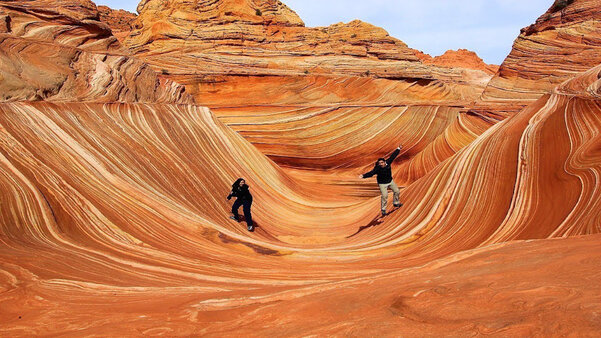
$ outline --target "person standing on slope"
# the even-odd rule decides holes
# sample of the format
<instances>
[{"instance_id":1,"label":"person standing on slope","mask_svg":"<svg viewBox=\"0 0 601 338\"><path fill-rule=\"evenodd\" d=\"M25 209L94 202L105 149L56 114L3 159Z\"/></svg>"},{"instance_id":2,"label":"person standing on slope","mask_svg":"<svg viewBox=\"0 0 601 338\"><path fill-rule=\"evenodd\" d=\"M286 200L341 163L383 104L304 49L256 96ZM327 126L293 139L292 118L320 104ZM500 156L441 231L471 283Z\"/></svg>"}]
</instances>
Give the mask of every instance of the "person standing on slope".
<instances>
[{"instance_id":1,"label":"person standing on slope","mask_svg":"<svg viewBox=\"0 0 601 338\"><path fill-rule=\"evenodd\" d=\"M391 165L392 163L400 153L402 146L399 146L390 156L388 159L383 158L379 158L374 167L374 169L369 172L359 176L362 179L371 177L377 174L377 180L381 193L381 206L382 216L386 215L388 192L388 188L390 187L394 195L393 205L397 208L403 206L400 202L400 191L392 177Z\"/></svg>"},{"instance_id":2,"label":"person standing on slope","mask_svg":"<svg viewBox=\"0 0 601 338\"><path fill-rule=\"evenodd\" d=\"M230 200L233 196L237 198L232 207L232 212L233 216L229 217L240 223L240 217L238 213L238 210L242 205L245 218L247 224L247 228L250 232L254 231L254 224L252 220L251 209L253 198L248 186L243 178L237 179L232 186L232 190L226 199Z\"/></svg>"}]
</instances>

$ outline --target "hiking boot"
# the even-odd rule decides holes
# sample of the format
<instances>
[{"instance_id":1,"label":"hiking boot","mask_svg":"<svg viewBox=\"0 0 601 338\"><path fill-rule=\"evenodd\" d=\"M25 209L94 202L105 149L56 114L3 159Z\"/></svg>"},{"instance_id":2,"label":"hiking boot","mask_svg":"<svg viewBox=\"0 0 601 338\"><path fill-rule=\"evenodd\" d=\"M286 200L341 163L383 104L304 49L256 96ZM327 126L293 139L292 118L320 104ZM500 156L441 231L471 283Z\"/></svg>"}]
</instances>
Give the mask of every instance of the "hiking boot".
<instances>
[{"instance_id":1,"label":"hiking boot","mask_svg":"<svg viewBox=\"0 0 601 338\"><path fill-rule=\"evenodd\" d=\"M382 218L383 217L387 215L386 211L381 211Z\"/></svg>"},{"instance_id":2,"label":"hiking boot","mask_svg":"<svg viewBox=\"0 0 601 338\"><path fill-rule=\"evenodd\" d=\"M394 207L399 208L403 206L403 204L401 203L397 204L394 204Z\"/></svg>"},{"instance_id":3,"label":"hiking boot","mask_svg":"<svg viewBox=\"0 0 601 338\"><path fill-rule=\"evenodd\" d=\"M252 225L248 225L247 227L247 229L249 232L253 232L254 230L254 225L250 224Z\"/></svg>"},{"instance_id":4,"label":"hiking boot","mask_svg":"<svg viewBox=\"0 0 601 338\"><path fill-rule=\"evenodd\" d=\"M230 215L230 219L231 219L237 222L241 222L240 221L238 218L238 217L232 215L231 217Z\"/></svg>"}]
</instances>

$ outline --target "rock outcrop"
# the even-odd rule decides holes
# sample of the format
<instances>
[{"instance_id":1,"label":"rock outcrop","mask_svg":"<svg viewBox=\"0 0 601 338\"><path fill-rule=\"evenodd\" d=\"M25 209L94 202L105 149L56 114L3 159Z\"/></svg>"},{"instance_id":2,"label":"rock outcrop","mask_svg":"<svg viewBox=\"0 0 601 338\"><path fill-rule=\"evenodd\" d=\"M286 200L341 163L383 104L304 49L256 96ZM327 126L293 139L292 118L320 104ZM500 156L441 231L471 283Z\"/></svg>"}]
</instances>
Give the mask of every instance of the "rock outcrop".
<instances>
[{"instance_id":1,"label":"rock outcrop","mask_svg":"<svg viewBox=\"0 0 601 338\"><path fill-rule=\"evenodd\" d=\"M513 49L489 84L472 110L478 114L499 120L516 113L545 94L552 92L555 87L572 77L601 63L601 14L598 0L576 0L572 1L561 1L561 6L553 6L532 25L523 29L514 44Z\"/></svg>"},{"instance_id":2,"label":"rock outcrop","mask_svg":"<svg viewBox=\"0 0 601 338\"><path fill-rule=\"evenodd\" d=\"M194 100L185 93L184 87L160 76L144 63L132 57L129 51L121 46L108 26L98 21L99 15L95 5L88 1L5 1L0 4L0 22L4 22L0 35L0 101L40 100L61 101L132 102L156 102L190 103Z\"/></svg>"},{"instance_id":3,"label":"rock outcrop","mask_svg":"<svg viewBox=\"0 0 601 338\"><path fill-rule=\"evenodd\" d=\"M237 131L265 154L282 166L300 169L353 169L361 168L367 172L377 157L384 156L402 143L404 147L402 156L398 159L395 168L397 183L407 184L416 180L433 168L435 163L453 154L464 146L463 140L458 140L452 136L457 132L444 133L456 123L467 129L465 116L460 113L460 107L430 106L366 107L286 107L252 106L244 108L240 107L216 107L211 110L225 123Z\"/></svg>"},{"instance_id":4,"label":"rock outcrop","mask_svg":"<svg viewBox=\"0 0 601 338\"><path fill-rule=\"evenodd\" d=\"M454 68L463 68L480 70L493 75L499 70L499 66L486 64L475 52L464 49L458 49L457 51L453 50L448 50L442 55L435 57L433 57L420 51L416 50L415 51L416 56L425 64L431 64L443 67Z\"/></svg>"},{"instance_id":5,"label":"rock outcrop","mask_svg":"<svg viewBox=\"0 0 601 338\"><path fill-rule=\"evenodd\" d=\"M46 10L54 14L55 19L63 19L56 24L63 24L65 20L69 21L74 19L80 21L90 20L94 21L99 18L97 7L94 2L87 0L3 0L2 2L3 8L16 6L19 10L30 10L34 13L38 13L42 11Z\"/></svg>"},{"instance_id":6,"label":"rock outcrop","mask_svg":"<svg viewBox=\"0 0 601 338\"><path fill-rule=\"evenodd\" d=\"M138 15L124 10L114 10L106 6L98 6L99 20L107 24L111 28L113 35L120 39L129 34L134 28L134 23Z\"/></svg>"},{"instance_id":7,"label":"rock outcrop","mask_svg":"<svg viewBox=\"0 0 601 338\"><path fill-rule=\"evenodd\" d=\"M224 0L213 1L187 0L149 0L141 2L138 8L140 14L131 35L123 41L136 55L171 78L186 85L199 101L207 105L230 104L247 104L261 98L263 104L288 103L307 103L302 94L286 86L291 81L297 83L301 77L311 76L302 87L309 92L322 91L320 103L360 102L364 92L347 91L344 96L329 95L354 78L387 79L393 82L383 87L394 90L395 96L402 96L406 87L444 88L445 100L468 101L478 96L491 76L476 70L460 70L423 65L410 49L401 41L390 37L385 30L358 20L317 28L307 28L296 14L278 1ZM254 96L238 95L235 102L222 100L224 92L235 93L246 87L255 90ZM328 82L326 87L310 84L316 76L323 77L318 82ZM275 95L262 94L276 92L282 87L286 102ZM267 86L261 79L270 76Z\"/></svg>"}]
</instances>

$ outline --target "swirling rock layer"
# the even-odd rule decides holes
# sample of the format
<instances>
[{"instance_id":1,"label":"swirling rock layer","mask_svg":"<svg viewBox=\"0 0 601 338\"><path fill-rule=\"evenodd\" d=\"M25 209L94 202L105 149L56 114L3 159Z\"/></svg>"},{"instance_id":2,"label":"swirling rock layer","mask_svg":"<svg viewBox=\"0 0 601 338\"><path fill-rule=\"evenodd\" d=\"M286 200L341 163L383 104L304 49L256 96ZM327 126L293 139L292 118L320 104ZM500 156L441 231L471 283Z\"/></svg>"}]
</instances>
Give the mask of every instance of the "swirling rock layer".
<instances>
[{"instance_id":1,"label":"swirling rock layer","mask_svg":"<svg viewBox=\"0 0 601 338\"><path fill-rule=\"evenodd\" d=\"M379 224L371 222L378 197L348 193L365 188L357 185L316 182L282 171L246 141L217 120L207 109L177 105L9 103L0 105L0 132L2 210L0 259L3 271L4 302L2 317L13 324L3 327L3 333L25 335L39 333L34 326L19 324L18 314L34 323L58 321L74 327L93 318L123 325L123 316L114 316L115 301L126 305L128 316L135 316L146 333L201 333L248 330L247 319L199 329L196 323L253 311L286 321L275 300L290 301L291 318L303 318L312 298L326 310L338 299L355 300L330 288L353 290L353 296L371 300L363 304L385 317L390 308L411 318L447 318L446 311L455 312L489 293L481 288L498 273L516 277L528 271L524 279L503 281L513 289L502 292L499 308L489 317L479 317L479 330L535 334L542 314L560 321L578 318L578 333L594 328L593 312L598 310L590 293L574 299L565 295L584 291L583 279L594 285L598 276L596 251L598 236L570 246L577 253L557 256L567 259L559 262L550 259L554 250L569 250L563 245L543 244L543 263L533 248L524 249L541 270L485 272L477 284L450 284L456 274L477 273L469 260L450 270L432 270L432 276L447 276L430 290L423 278L430 267L405 280L408 286L397 292L399 278L373 275L393 273L459 252L510 240L560 237L600 232L599 178L601 174L600 127L601 104L596 96L567 93L567 89L544 97L519 114L499 124L404 190L402 198L405 206ZM250 234L226 218L228 206L224 198L229 183L238 175L246 177L255 193L257 232ZM505 306L518 300L537 303L551 294L563 304L575 301L569 316L556 307L528 306L527 326ZM315 332L345 332L344 327L376 331L370 318L358 323L355 316L321 318ZM441 321L427 320L388 328L382 332L425 332ZM476 328L455 320L445 324L457 332L472 331ZM570 283L554 286L558 275L542 271L567 269L565 276ZM79 312L81 305L89 306L92 298L97 306L93 312ZM506 324L497 326L492 320L502 313ZM178 318L165 321L162 308ZM294 330L314 332L301 322ZM58 294L75 294L66 304ZM590 74L573 81L583 86ZM445 307L423 307L445 300ZM141 307L134 305L141 299L150 300ZM461 319L473 324L474 318L467 316ZM583 265L571 264L582 256ZM485 253L480 259L491 264ZM513 252L500 257L518 257Z\"/></svg>"},{"instance_id":2,"label":"swirling rock layer","mask_svg":"<svg viewBox=\"0 0 601 338\"><path fill-rule=\"evenodd\" d=\"M220 120L238 132L254 145L263 153L282 166L300 169L321 170L340 169L345 172L360 170L364 172L372 169L374 159L385 156L402 143L404 147L396 165L396 181L404 185L413 182L427 173L443 161L468 144L489 127L489 123L460 112L460 108L445 106L331 106L314 107L293 106L250 106L246 107L218 107L211 109Z\"/></svg>"},{"instance_id":3,"label":"swirling rock layer","mask_svg":"<svg viewBox=\"0 0 601 338\"><path fill-rule=\"evenodd\" d=\"M48 59L58 61L49 74L74 77L68 91L37 97L56 102L34 102L26 95L4 99L0 111L0 334L10 336L61 334L88 335L354 335L496 334L501 335L594 335L598 331L601 225L601 106L600 65L568 80L521 111L494 125L484 114L464 113L463 106L444 101L458 94L438 80L404 79L405 84L381 84L381 89L409 84L403 91L418 96L428 91L442 102L420 106L414 97L402 104L375 104L369 101L385 101L386 91L370 94L358 105L334 103L339 97L321 105L215 105L215 113L159 89L139 74L165 81L125 50L92 11L79 19L68 13L77 4L62 2L54 11L42 11L31 2L0 4L4 15L2 65L21 63L1 71L0 86L10 88L21 79L32 92L47 93L47 80L34 81L15 69L41 68L33 55L48 51ZM374 182L352 179L370 166L369 160L385 153L399 142L408 145L395 167L395 178L403 184L402 208L378 221L378 193ZM284 27L305 28L278 2L240 2L230 2L231 11L254 25L267 26L266 20ZM254 196L253 215L258 226L255 233L227 218L231 204L224 199L233 180L244 176ZM129 61L135 71L127 90L140 90L139 94L119 96L127 89L113 90L112 83L121 76L128 78ZM189 11L173 11L169 16L187 23ZM252 17L249 4L261 10L270 20ZM361 81L364 77L333 75L322 78ZM220 1L203 15L221 15ZM148 0L140 6L157 6L163 3ZM87 88L107 89L91 94ZM150 96L148 88L164 94ZM268 93L286 100L286 94ZM288 77L290 89L298 85Z\"/></svg>"},{"instance_id":4,"label":"swirling rock layer","mask_svg":"<svg viewBox=\"0 0 601 338\"><path fill-rule=\"evenodd\" d=\"M38 100L63 101L134 102L157 102L190 103L194 100L185 93L184 87L169 80L158 76L152 69L142 62L131 57L129 51L123 48L107 26L98 21L98 12L94 3L71 1L5 1L0 4L0 15L5 23L5 28L0 30L0 101Z\"/></svg>"},{"instance_id":5,"label":"swirling rock layer","mask_svg":"<svg viewBox=\"0 0 601 338\"><path fill-rule=\"evenodd\" d=\"M3 331L13 335L72 332L61 327L78 327L77 334L130 335L166 334L171 335L227 335L233 332L253 336L314 334L349 335L372 333L380 335L422 335L426 334L455 335L485 334L504 335L596 335L599 329L596 307L591 305L599 302L599 276L589 272L598 269L600 241L598 237L542 241L504 245L457 255L419 268L344 281L284 290L280 288L262 288L241 292L226 299L214 299L218 290L194 286L165 288L148 287L136 288L94 285L80 282L48 281L38 278L15 266L2 266L1 288L14 291L0 299L3 306L1 312L6 318ZM70 298L61 297L59 293L68 293ZM47 329L34 329L48 323ZM26 291L19 296L18 290ZM364 313L369 308L369 317Z\"/></svg>"},{"instance_id":6,"label":"swirling rock layer","mask_svg":"<svg viewBox=\"0 0 601 338\"><path fill-rule=\"evenodd\" d=\"M471 141L482 131L481 122L469 116L460 118L456 113L458 107L465 107L480 95L492 75L474 53L466 53L471 59L462 63L460 67L426 65L420 62L414 51L382 29L358 20L317 28L306 28L297 15L280 2L260 1L224 1L151 0L141 2L135 28L123 42L136 55L164 76L184 85L199 103L236 118L224 118L224 122L245 135L253 135L248 139L281 165L304 169L365 167L373 159L361 158L363 154L384 154L399 138L374 137L375 130L388 123L391 128L400 127L409 134L407 160L417 155L416 163L404 163L403 181L412 182ZM357 129L343 127L362 118L379 122L369 129L373 134L361 133L363 140L348 131ZM382 111L396 112L411 105L420 105L418 109L409 108L409 113L392 125L390 115ZM349 110L354 114L341 121L336 129L330 129L322 123L343 116ZM308 112L294 116L297 123L282 124L282 115L289 123L294 112L290 109ZM409 116L417 116L422 123L417 129L410 131L416 124ZM261 116L259 126L253 126L251 115ZM302 147L297 147L303 138L309 142ZM319 124L323 128L311 128L313 123ZM287 133L283 138L277 135L281 132ZM335 144L331 149L323 147Z\"/></svg>"}]
</instances>

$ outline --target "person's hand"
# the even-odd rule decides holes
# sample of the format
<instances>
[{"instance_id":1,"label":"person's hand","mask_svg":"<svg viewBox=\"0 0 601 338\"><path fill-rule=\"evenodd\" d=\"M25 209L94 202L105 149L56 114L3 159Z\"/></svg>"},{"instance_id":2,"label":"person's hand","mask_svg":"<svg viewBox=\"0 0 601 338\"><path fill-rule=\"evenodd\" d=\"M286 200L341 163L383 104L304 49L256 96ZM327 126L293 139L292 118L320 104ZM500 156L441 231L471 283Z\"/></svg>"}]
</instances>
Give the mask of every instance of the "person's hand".
<instances>
[{"instance_id":1,"label":"person's hand","mask_svg":"<svg viewBox=\"0 0 601 338\"><path fill-rule=\"evenodd\" d=\"M364 178L363 175L359 175L359 177L358 175L359 179L363 179Z\"/></svg>"},{"instance_id":2,"label":"person's hand","mask_svg":"<svg viewBox=\"0 0 601 338\"><path fill-rule=\"evenodd\" d=\"M401 145L399 145L398 149L402 149L404 147Z\"/></svg>"}]
</instances>

